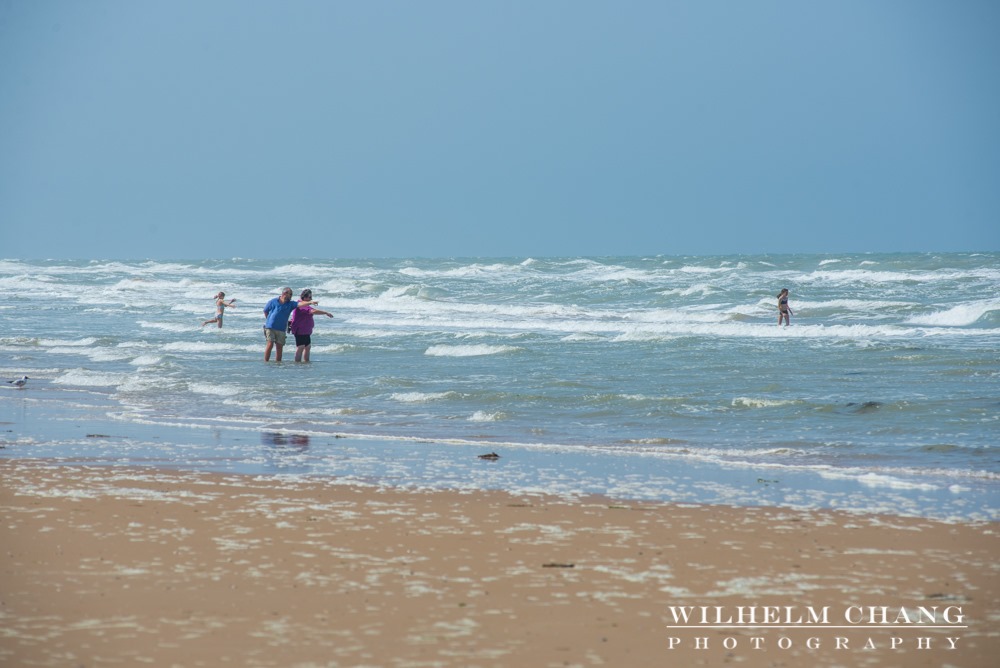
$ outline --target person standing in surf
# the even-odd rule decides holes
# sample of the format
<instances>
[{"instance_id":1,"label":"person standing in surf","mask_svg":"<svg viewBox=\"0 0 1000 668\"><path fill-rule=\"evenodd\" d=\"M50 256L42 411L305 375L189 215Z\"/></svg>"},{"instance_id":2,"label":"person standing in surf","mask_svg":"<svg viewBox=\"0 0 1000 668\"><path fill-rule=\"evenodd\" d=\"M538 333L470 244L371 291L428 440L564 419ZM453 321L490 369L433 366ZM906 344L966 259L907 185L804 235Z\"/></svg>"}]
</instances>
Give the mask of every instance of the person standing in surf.
<instances>
[{"instance_id":1,"label":"person standing in surf","mask_svg":"<svg viewBox=\"0 0 1000 668\"><path fill-rule=\"evenodd\" d=\"M222 328L223 326L224 313L226 308L235 307L236 298L230 299L227 303L224 299L225 297L225 293L220 291L216 296L216 316L212 319L204 321L201 326L203 327L212 323L217 323L218 328Z\"/></svg>"},{"instance_id":2,"label":"person standing in surf","mask_svg":"<svg viewBox=\"0 0 1000 668\"><path fill-rule=\"evenodd\" d=\"M783 288L777 296L779 313L778 320L778 325L781 326L783 319L786 326L790 325L790 315L793 313L788 304L789 289Z\"/></svg>"},{"instance_id":3,"label":"person standing in surf","mask_svg":"<svg viewBox=\"0 0 1000 668\"><path fill-rule=\"evenodd\" d=\"M266 344L264 356L265 363L269 361L273 347L276 351L275 361L279 363L282 359L282 353L286 338L286 329L290 315L300 304L310 304L318 302L306 301L292 301L292 288L286 287L281 290L280 296L272 299L265 305L263 312L266 318L264 329Z\"/></svg>"},{"instance_id":4,"label":"person standing in surf","mask_svg":"<svg viewBox=\"0 0 1000 668\"><path fill-rule=\"evenodd\" d=\"M299 306L293 311L289 325L289 331L294 335L296 344L295 362L310 362L311 336L314 327L314 315L323 315L332 318L332 313L316 309L311 305L317 302L312 302L312 290L306 289L301 292Z\"/></svg>"}]
</instances>

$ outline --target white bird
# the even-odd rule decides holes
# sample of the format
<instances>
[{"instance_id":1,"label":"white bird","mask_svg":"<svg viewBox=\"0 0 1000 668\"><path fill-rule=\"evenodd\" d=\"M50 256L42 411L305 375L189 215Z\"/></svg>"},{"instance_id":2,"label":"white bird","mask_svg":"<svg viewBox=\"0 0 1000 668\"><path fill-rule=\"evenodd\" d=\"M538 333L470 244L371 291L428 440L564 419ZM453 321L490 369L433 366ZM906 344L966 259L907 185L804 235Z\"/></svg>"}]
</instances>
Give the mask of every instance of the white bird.
<instances>
[{"instance_id":1,"label":"white bird","mask_svg":"<svg viewBox=\"0 0 1000 668\"><path fill-rule=\"evenodd\" d=\"M22 376L22 378L15 380L8 381L8 383L12 384L19 389L24 388L26 384L29 379L27 376Z\"/></svg>"}]
</instances>

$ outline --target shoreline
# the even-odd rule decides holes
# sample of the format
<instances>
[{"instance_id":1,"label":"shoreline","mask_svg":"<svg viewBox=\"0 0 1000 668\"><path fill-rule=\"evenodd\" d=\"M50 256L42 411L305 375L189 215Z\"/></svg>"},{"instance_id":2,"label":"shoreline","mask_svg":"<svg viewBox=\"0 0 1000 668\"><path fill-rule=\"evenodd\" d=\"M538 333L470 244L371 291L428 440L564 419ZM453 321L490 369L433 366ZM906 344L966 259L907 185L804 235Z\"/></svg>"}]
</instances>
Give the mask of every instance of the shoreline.
<instances>
[{"instance_id":1,"label":"shoreline","mask_svg":"<svg viewBox=\"0 0 1000 668\"><path fill-rule=\"evenodd\" d=\"M0 661L14 665L118 664L288 666L395 665L464 666L567 665L714 665L730 660L747 665L991 665L1000 649L1000 569L1000 522L961 522L839 511L622 500L590 495L574 499L524 492L406 489L294 476L196 472L133 466L100 466L0 457L3 556ZM677 624L683 608L696 616Z\"/></svg>"},{"instance_id":2,"label":"shoreline","mask_svg":"<svg viewBox=\"0 0 1000 668\"><path fill-rule=\"evenodd\" d=\"M318 433L292 421L243 426L172 424L111 417L115 405L99 401L93 405L67 402L66 393L33 393L16 401L0 401L0 423L11 436L0 438L0 460L39 457L70 464L85 463L158 467L162 469L268 475L289 475L392 484L403 488L507 490L516 493L542 491L558 496L577 498L593 494L644 502L714 504L747 507L777 507L806 510L824 508L857 512L933 518L948 521L1000 521L996 479L920 474L866 468L806 467L705 459L692 455L602 447L510 443L496 441L470 442L412 437ZM477 457L494 450L501 458L487 463Z\"/></svg>"}]
</instances>

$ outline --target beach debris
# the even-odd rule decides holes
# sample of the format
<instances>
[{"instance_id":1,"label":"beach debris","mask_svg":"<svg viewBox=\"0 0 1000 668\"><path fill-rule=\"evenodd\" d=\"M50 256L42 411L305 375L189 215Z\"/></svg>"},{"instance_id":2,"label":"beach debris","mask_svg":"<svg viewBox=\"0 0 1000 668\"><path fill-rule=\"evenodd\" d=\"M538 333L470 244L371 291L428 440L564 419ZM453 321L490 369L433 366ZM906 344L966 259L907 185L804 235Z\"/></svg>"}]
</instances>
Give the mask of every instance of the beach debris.
<instances>
[{"instance_id":1,"label":"beach debris","mask_svg":"<svg viewBox=\"0 0 1000 668\"><path fill-rule=\"evenodd\" d=\"M961 601L968 600L964 598L964 597L946 593L931 593L925 597L931 600Z\"/></svg>"},{"instance_id":2,"label":"beach debris","mask_svg":"<svg viewBox=\"0 0 1000 668\"><path fill-rule=\"evenodd\" d=\"M19 389L23 389L26 385L29 377L25 375L20 378L21 379L11 380L7 382L13 385Z\"/></svg>"},{"instance_id":3,"label":"beach debris","mask_svg":"<svg viewBox=\"0 0 1000 668\"><path fill-rule=\"evenodd\" d=\"M758 478L757 481L758 484L770 485L771 484L776 484L780 481L776 480L773 480L761 478Z\"/></svg>"},{"instance_id":4,"label":"beach debris","mask_svg":"<svg viewBox=\"0 0 1000 668\"><path fill-rule=\"evenodd\" d=\"M491 453L478 455L479 460L480 459L492 461L498 460L501 457L497 453L493 452L489 452Z\"/></svg>"},{"instance_id":5,"label":"beach debris","mask_svg":"<svg viewBox=\"0 0 1000 668\"><path fill-rule=\"evenodd\" d=\"M570 563L550 562L542 565L543 568L574 568L576 564Z\"/></svg>"}]
</instances>

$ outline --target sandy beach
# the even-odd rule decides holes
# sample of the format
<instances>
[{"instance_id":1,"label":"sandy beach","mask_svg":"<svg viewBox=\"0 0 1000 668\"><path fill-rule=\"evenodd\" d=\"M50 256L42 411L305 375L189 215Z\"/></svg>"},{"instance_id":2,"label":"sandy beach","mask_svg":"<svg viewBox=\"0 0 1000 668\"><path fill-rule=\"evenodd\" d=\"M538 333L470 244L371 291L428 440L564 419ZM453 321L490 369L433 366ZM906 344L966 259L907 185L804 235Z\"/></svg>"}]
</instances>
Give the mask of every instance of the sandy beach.
<instances>
[{"instance_id":1,"label":"sandy beach","mask_svg":"<svg viewBox=\"0 0 1000 668\"><path fill-rule=\"evenodd\" d=\"M0 664L7 666L614 666L712 665L775 666L993 666L1000 649L1000 543L997 524L950 524L920 519L783 509L657 504L483 492L430 492L343 485L334 481L176 472L150 469L53 465L43 460L0 460L0 558Z\"/></svg>"}]
</instances>

